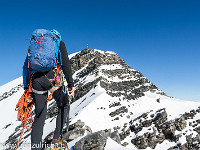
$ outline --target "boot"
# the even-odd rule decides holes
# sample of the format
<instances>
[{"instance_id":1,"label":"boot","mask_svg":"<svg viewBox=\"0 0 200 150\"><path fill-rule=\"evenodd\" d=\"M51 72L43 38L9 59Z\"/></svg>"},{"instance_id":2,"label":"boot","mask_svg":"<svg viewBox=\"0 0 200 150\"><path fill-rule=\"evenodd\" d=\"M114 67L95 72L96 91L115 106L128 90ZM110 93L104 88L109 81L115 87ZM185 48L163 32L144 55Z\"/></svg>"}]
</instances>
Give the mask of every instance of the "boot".
<instances>
[{"instance_id":1,"label":"boot","mask_svg":"<svg viewBox=\"0 0 200 150\"><path fill-rule=\"evenodd\" d=\"M51 144L54 145L54 149L65 150L69 150L67 142L64 140L58 139L54 139L53 137Z\"/></svg>"}]
</instances>

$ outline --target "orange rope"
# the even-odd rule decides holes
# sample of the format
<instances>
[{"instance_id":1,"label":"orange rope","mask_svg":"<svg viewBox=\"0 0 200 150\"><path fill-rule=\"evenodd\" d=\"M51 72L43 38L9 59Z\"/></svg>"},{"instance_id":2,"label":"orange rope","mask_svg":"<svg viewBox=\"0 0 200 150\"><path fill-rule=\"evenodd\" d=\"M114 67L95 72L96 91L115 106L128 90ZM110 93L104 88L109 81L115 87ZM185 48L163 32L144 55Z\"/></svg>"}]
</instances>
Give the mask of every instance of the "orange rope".
<instances>
[{"instance_id":1,"label":"orange rope","mask_svg":"<svg viewBox=\"0 0 200 150\"><path fill-rule=\"evenodd\" d=\"M23 129L21 133L20 137L17 143L15 150L17 150L17 148L21 139L23 133L25 128L28 130L31 130L32 126L32 124L30 128L28 128L27 123L31 123L33 122L33 118L31 114L32 106L33 108L34 103L33 101L29 103L27 101L29 98L31 90L31 82L32 74L31 76L32 69L29 73L29 86L28 91L24 92L24 93L20 98L16 106L15 110L18 111L17 117L18 121L21 121L23 125Z\"/></svg>"},{"instance_id":2,"label":"orange rope","mask_svg":"<svg viewBox=\"0 0 200 150\"><path fill-rule=\"evenodd\" d=\"M19 139L16 146L15 150L17 150L17 148L21 139L23 133L25 128L28 130L31 130L32 126L29 128L28 129L27 123L31 123L33 122L33 118L31 114L31 112L32 108L34 104L33 100L32 102L28 104L27 101L28 94L29 96L30 94L28 91L22 95L18 102L16 106L16 110L18 110L18 112L17 116L18 120L22 122L23 126L23 130L22 131Z\"/></svg>"},{"instance_id":3,"label":"orange rope","mask_svg":"<svg viewBox=\"0 0 200 150\"><path fill-rule=\"evenodd\" d=\"M23 133L25 128L25 126L23 126L23 129L21 133L20 137L16 146L15 150L17 150L17 148L21 139Z\"/></svg>"}]
</instances>

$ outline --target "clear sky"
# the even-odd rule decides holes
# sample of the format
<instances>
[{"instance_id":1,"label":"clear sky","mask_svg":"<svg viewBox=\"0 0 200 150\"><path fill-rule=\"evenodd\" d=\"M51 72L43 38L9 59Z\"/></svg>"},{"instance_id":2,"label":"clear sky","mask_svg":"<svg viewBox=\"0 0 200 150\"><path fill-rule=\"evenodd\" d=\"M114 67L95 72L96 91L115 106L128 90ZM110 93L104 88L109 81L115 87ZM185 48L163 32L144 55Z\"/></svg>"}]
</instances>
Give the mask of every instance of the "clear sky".
<instances>
[{"instance_id":1,"label":"clear sky","mask_svg":"<svg viewBox=\"0 0 200 150\"><path fill-rule=\"evenodd\" d=\"M0 60L2 67L0 75L0 86L21 76L23 62L27 53L27 50L32 31L37 28L52 29L56 29L61 32L63 41L66 43L69 54L85 49L88 42L89 47L106 51L114 51L132 67L140 72L158 87L169 95L179 99L200 101L200 58L200 0L5 0L0 2Z\"/></svg>"}]
</instances>

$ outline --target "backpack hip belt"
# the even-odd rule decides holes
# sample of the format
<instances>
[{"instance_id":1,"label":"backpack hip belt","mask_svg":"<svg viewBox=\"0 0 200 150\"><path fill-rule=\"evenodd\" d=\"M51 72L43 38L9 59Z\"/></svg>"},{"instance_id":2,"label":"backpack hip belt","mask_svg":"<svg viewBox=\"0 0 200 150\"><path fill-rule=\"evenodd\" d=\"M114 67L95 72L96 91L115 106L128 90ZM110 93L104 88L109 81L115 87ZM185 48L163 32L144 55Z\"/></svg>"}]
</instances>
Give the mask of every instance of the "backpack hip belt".
<instances>
[{"instance_id":1,"label":"backpack hip belt","mask_svg":"<svg viewBox=\"0 0 200 150\"><path fill-rule=\"evenodd\" d=\"M58 85L56 85L54 86L49 90L43 91L39 91L32 88L32 92L36 93L37 94L44 94L48 92L49 91L51 93L55 91L61 87Z\"/></svg>"}]
</instances>

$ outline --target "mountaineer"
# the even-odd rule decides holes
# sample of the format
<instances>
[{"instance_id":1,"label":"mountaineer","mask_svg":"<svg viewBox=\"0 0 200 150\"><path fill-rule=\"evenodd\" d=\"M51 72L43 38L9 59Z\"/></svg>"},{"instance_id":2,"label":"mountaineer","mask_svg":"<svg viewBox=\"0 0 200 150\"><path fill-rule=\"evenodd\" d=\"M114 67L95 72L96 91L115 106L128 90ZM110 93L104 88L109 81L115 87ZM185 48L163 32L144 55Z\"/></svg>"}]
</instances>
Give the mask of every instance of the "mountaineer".
<instances>
[{"instance_id":1,"label":"mountaineer","mask_svg":"<svg viewBox=\"0 0 200 150\"><path fill-rule=\"evenodd\" d=\"M58 112L56 120L56 126L52 142L53 144L58 143L62 140L62 130L66 121L68 128L69 120L69 114L70 104L69 97L74 96L74 92L75 90L72 75L71 65L68 56L67 50L65 44L61 39L60 33L56 30L51 30L51 31L43 29L37 29L33 31L27 56L24 63L23 70L23 81L25 92L30 91L35 107L35 115L31 133L31 150L40 150L42 149L41 145L42 141L43 129L46 117L47 111L47 102L50 100L51 96L55 99L58 108ZM68 86L67 90L64 83L66 79Z\"/></svg>"}]
</instances>

